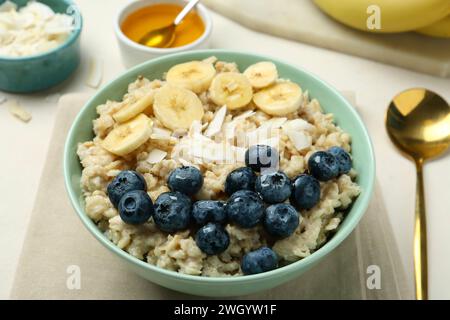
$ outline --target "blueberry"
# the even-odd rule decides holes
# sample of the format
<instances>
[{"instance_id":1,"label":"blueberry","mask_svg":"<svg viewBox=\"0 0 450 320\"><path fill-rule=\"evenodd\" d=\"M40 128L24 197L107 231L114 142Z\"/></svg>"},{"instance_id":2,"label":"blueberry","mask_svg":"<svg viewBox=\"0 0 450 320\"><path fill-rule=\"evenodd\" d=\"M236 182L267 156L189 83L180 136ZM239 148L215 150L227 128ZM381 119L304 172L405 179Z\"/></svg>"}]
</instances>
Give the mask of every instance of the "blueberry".
<instances>
[{"instance_id":1,"label":"blueberry","mask_svg":"<svg viewBox=\"0 0 450 320\"><path fill-rule=\"evenodd\" d=\"M270 172L266 174L261 174L257 179L255 185L255 189L262 197L265 202L270 203L279 203L284 201L290 197L291 193L291 182L285 173L280 171L276 172Z\"/></svg>"},{"instance_id":2,"label":"blueberry","mask_svg":"<svg viewBox=\"0 0 450 320\"><path fill-rule=\"evenodd\" d=\"M187 228L190 221L192 204L189 197L177 191L173 192L167 192L160 195L155 202L154 221L158 228L166 232L173 232L185 229Z\"/></svg>"},{"instance_id":3,"label":"blueberry","mask_svg":"<svg viewBox=\"0 0 450 320\"><path fill-rule=\"evenodd\" d=\"M245 160L246 166L251 168L254 172L260 172L262 168L268 168L277 169L279 160L279 155L277 150L267 145L254 145L249 147L245 154Z\"/></svg>"},{"instance_id":4,"label":"blueberry","mask_svg":"<svg viewBox=\"0 0 450 320\"><path fill-rule=\"evenodd\" d=\"M327 181L332 179L338 176L339 172L339 164L336 158L330 153L323 151L317 151L311 155L308 161L308 165L309 171L314 177L321 181Z\"/></svg>"},{"instance_id":5,"label":"blueberry","mask_svg":"<svg viewBox=\"0 0 450 320\"><path fill-rule=\"evenodd\" d=\"M142 224L149 220L154 213L154 207L152 201L146 192L141 190L133 190L123 195L118 205L118 210L121 218L125 223L130 224L137 225Z\"/></svg>"},{"instance_id":6,"label":"blueberry","mask_svg":"<svg viewBox=\"0 0 450 320\"><path fill-rule=\"evenodd\" d=\"M183 193L187 195L193 195L197 193L201 188L203 184L203 178L200 170L195 167L191 166L185 166L183 167L177 168L171 172L168 178L168 185L171 191L178 191Z\"/></svg>"},{"instance_id":7,"label":"blueberry","mask_svg":"<svg viewBox=\"0 0 450 320\"><path fill-rule=\"evenodd\" d=\"M248 167L244 167L233 170L227 177L225 184L225 192L230 195L239 190L254 190L255 180L256 180L256 176L252 169Z\"/></svg>"},{"instance_id":8,"label":"blueberry","mask_svg":"<svg viewBox=\"0 0 450 320\"><path fill-rule=\"evenodd\" d=\"M320 184L318 180L312 176L306 174L302 174L295 178L293 183L293 187L290 202L299 209L310 209L318 203L320 199Z\"/></svg>"},{"instance_id":9,"label":"blueberry","mask_svg":"<svg viewBox=\"0 0 450 320\"><path fill-rule=\"evenodd\" d=\"M201 200L194 203L192 209L192 216L196 223L202 225L208 222L216 222L220 223L225 221L226 219L225 207L225 203L221 201L209 200Z\"/></svg>"},{"instance_id":10,"label":"blueberry","mask_svg":"<svg viewBox=\"0 0 450 320\"><path fill-rule=\"evenodd\" d=\"M141 190L145 191L147 188L145 180L143 176L139 172L129 170L125 170L120 172L112 181L107 188L107 193L112 204L117 208L120 200L124 194L130 191L137 190Z\"/></svg>"},{"instance_id":11,"label":"blueberry","mask_svg":"<svg viewBox=\"0 0 450 320\"><path fill-rule=\"evenodd\" d=\"M299 224L299 214L295 208L289 204L282 203L276 204L270 206L266 209L264 221L264 226L267 232L272 235L278 237L284 238L289 236L295 231Z\"/></svg>"},{"instance_id":12,"label":"blueberry","mask_svg":"<svg viewBox=\"0 0 450 320\"><path fill-rule=\"evenodd\" d=\"M349 172L351 170L352 166L352 160L350 154L346 152L343 148L335 146L329 149L328 152L335 156L338 162L339 166L339 174L345 174Z\"/></svg>"},{"instance_id":13,"label":"blueberry","mask_svg":"<svg viewBox=\"0 0 450 320\"><path fill-rule=\"evenodd\" d=\"M241 269L245 275L256 274L269 271L277 268L278 263L278 259L276 253L268 247L263 247L261 248L250 252L244 255L241 264Z\"/></svg>"},{"instance_id":14,"label":"blueberry","mask_svg":"<svg viewBox=\"0 0 450 320\"><path fill-rule=\"evenodd\" d=\"M229 220L244 228L249 228L253 227L259 223L262 218L264 214L264 204L260 196L255 192L247 190L240 190L231 195L227 202L225 209L225 211Z\"/></svg>"},{"instance_id":15,"label":"blueberry","mask_svg":"<svg viewBox=\"0 0 450 320\"><path fill-rule=\"evenodd\" d=\"M228 248L230 241L228 233L220 224L216 223L209 223L204 226L200 228L197 232L195 236L195 240L197 245L201 251L209 255L213 255L218 254L224 251Z\"/></svg>"}]
</instances>

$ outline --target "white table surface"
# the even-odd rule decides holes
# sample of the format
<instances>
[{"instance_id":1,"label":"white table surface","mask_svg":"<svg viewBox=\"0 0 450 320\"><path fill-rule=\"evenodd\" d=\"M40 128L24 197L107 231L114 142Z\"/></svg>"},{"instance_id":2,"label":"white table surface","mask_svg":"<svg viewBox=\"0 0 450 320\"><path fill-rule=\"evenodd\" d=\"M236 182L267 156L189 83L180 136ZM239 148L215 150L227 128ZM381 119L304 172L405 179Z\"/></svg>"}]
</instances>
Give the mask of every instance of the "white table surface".
<instances>
[{"instance_id":1,"label":"white table surface","mask_svg":"<svg viewBox=\"0 0 450 320\"><path fill-rule=\"evenodd\" d=\"M278 57L311 71L340 90L351 90L355 92L359 108L364 109L367 124L375 147L378 177L396 239L407 274L412 282L412 240L415 187L415 172L413 164L398 153L388 139L383 126L384 113L389 101L396 93L409 87L424 86L437 92L450 101L450 80L429 76L318 48L254 32L239 25L217 14L213 14L214 27L211 47L251 51ZM35 197L53 126L58 124L54 122L58 94L73 92L86 92L94 94L95 90L85 86L89 57L103 58L104 64L103 83L116 77L125 69L121 63L117 45L112 29L115 12L126 0L77 0L84 18L84 28L82 36L83 63L73 77L63 85L44 93L28 95L13 95L1 93L11 99L17 99L34 117L27 125L12 117L4 106L0 105L0 143L1 149L0 166L2 170L0 182L0 298L8 298ZM450 256L448 247L450 243L450 156L447 156L428 163L425 168L425 184L428 214L430 299L450 299Z\"/></svg>"}]
</instances>

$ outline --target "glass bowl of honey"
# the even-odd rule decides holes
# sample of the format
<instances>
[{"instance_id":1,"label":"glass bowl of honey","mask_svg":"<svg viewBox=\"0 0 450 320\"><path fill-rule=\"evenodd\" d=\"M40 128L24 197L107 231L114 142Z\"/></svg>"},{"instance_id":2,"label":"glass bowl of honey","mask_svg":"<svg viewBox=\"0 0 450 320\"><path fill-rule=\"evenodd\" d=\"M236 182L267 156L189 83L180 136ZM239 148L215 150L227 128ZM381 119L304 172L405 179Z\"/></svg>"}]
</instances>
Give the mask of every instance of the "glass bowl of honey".
<instances>
[{"instance_id":1,"label":"glass bowl of honey","mask_svg":"<svg viewBox=\"0 0 450 320\"><path fill-rule=\"evenodd\" d=\"M199 4L191 11L175 29L175 36L174 40L169 47L164 48L154 47L150 47L139 43L140 39L148 32L170 25L181 11L186 3L186 1L180 0L139 0L127 4L119 10L115 22L115 31L122 57L122 61L127 68L132 67L153 58L168 54L196 49L205 49L209 48L209 40L212 29L212 20L208 11L203 5Z\"/></svg>"}]
</instances>

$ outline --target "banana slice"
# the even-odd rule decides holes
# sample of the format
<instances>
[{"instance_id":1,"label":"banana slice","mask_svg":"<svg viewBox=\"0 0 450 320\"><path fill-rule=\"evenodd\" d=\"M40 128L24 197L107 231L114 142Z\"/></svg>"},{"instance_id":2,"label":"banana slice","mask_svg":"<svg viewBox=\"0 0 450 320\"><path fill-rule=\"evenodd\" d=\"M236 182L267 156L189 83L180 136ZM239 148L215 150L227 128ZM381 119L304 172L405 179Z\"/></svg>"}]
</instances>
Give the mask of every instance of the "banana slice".
<instances>
[{"instance_id":1,"label":"banana slice","mask_svg":"<svg viewBox=\"0 0 450 320\"><path fill-rule=\"evenodd\" d=\"M167 82L170 84L190 90L196 93L200 93L208 89L216 73L216 71L213 65L209 63L201 61L193 61L184 63L173 66L167 73L166 78Z\"/></svg>"},{"instance_id":2,"label":"banana slice","mask_svg":"<svg viewBox=\"0 0 450 320\"><path fill-rule=\"evenodd\" d=\"M243 74L248 78L253 88L260 89L268 86L272 84L277 80L278 76L277 68L274 63L267 61L263 61L257 63L250 66L245 70Z\"/></svg>"},{"instance_id":3,"label":"banana slice","mask_svg":"<svg viewBox=\"0 0 450 320\"><path fill-rule=\"evenodd\" d=\"M302 90L297 84L290 82L279 82L272 86L257 92L253 97L253 101L259 109L270 115L281 116L287 115L297 110L300 106L302 102Z\"/></svg>"},{"instance_id":4,"label":"banana slice","mask_svg":"<svg viewBox=\"0 0 450 320\"><path fill-rule=\"evenodd\" d=\"M226 105L228 109L233 110L246 106L251 101L253 94L252 87L247 77L239 73L229 72L225 72L217 75L213 80L209 89L210 97L214 103L220 106Z\"/></svg>"},{"instance_id":5,"label":"banana slice","mask_svg":"<svg viewBox=\"0 0 450 320\"><path fill-rule=\"evenodd\" d=\"M201 121L204 114L202 103L195 93L186 89L167 84L156 92L155 95L153 107L153 112L160 122L166 127L173 130L184 129L189 129L194 120Z\"/></svg>"},{"instance_id":6,"label":"banana slice","mask_svg":"<svg viewBox=\"0 0 450 320\"><path fill-rule=\"evenodd\" d=\"M153 92L144 96L137 101L129 105L122 107L121 109L114 113L112 117L118 122L122 123L127 121L133 118L144 111L153 104L154 97Z\"/></svg>"},{"instance_id":7,"label":"banana slice","mask_svg":"<svg viewBox=\"0 0 450 320\"><path fill-rule=\"evenodd\" d=\"M112 130L102 142L102 147L110 152L119 156L123 156L128 154L135 150L148 140L152 131L153 121L144 114L139 114L138 116L130 120L119 125Z\"/></svg>"}]
</instances>

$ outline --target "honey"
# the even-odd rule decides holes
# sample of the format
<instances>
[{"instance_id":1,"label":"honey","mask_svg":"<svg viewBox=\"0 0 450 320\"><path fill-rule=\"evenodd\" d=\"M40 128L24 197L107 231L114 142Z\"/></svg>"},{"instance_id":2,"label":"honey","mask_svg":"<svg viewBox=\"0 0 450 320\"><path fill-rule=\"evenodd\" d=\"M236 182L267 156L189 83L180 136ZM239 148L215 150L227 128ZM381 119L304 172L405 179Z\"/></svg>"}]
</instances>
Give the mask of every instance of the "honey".
<instances>
[{"instance_id":1,"label":"honey","mask_svg":"<svg viewBox=\"0 0 450 320\"><path fill-rule=\"evenodd\" d=\"M150 31L155 30L170 25L174 20L178 14L183 9L181 6L174 4L156 4L139 9L125 18L121 26L122 32L130 39L138 43L141 38ZM193 42L199 38L205 32L205 25L201 18L195 10L192 10L176 28L175 35L175 39L170 48L183 46Z\"/></svg>"}]
</instances>

